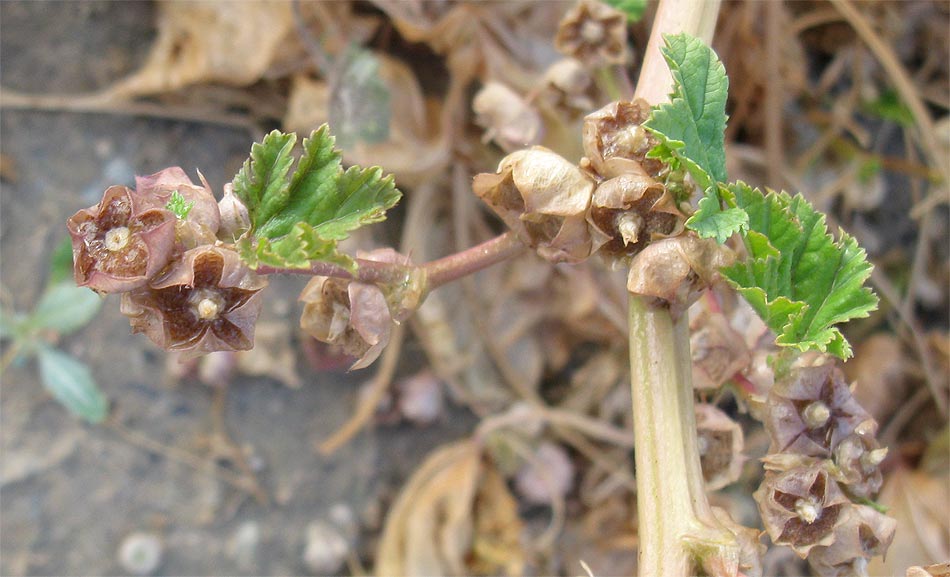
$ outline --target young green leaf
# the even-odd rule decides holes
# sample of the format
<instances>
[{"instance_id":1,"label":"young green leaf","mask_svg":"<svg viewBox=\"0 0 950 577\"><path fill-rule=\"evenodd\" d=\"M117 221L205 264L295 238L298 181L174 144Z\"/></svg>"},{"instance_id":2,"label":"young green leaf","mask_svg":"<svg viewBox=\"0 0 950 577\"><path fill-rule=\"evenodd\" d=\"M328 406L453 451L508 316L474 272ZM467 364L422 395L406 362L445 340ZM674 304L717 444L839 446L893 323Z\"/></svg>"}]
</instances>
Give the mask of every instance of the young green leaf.
<instances>
[{"instance_id":1,"label":"young green leaf","mask_svg":"<svg viewBox=\"0 0 950 577\"><path fill-rule=\"evenodd\" d=\"M666 46L661 49L673 76L674 86L669 102L654 107L651 117L643 124L658 137L670 153L680 158L704 191L717 182L726 182L724 138L726 120L725 107L728 90L728 79L723 66L714 51L697 38L685 34L664 36Z\"/></svg>"},{"instance_id":2,"label":"young green leaf","mask_svg":"<svg viewBox=\"0 0 950 577\"><path fill-rule=\"evenodd\" d=\"M95 317L102 305L102 298L93 291L84 287L78 287L69 281L51 287L44 293L39 302L27 321L27 325L33 330L46 329L51 329L63 335L72 333L86 325Z\"/></svg>"},{"instance_id":3,"label":"young green leaf","mask_svg":"<svg viewBox=\"0 0 950 577\"><path fill-rule=\"evenodd\" d=\"M182 220L186 219L194 205L194 201L186 201L179 191L174 190L166 206L168 210L175 214L178 218Z\"/></svg>"},{"instance_id":4,"label":"young green leaf","mask_svg":"<svg viewBox=\"0 0 950 577\"><path fill-rule=\"evenodd\" d=\"M851 348L835 325L856 318L866 317L877 305L877 297L864 285L873 267L867 262L865 252L852 237L841 231L837 242L828 234L824 215L817 211L801 196L771 191L765 194L740 182L726 187L737 207L747 213L749 220L747 233L744 238L749 255L746 260L723 269L723 274L747 300L776 334L778 345L828 352L844 359L851 356Z\"/></svg>"},{"instance_id":5,"label":"young green leaf","mask_svg":"<svg viewBox=\"0 0 950 577\"><path fill-rule=\"evenodd\" d=\"M287 235L274 240L263 238L256 239L244 238L239 241L237 247L242 260L253 268L262 265L292 269L307 269L314 260L334 263L355 271L355 263L350 257L336 250L336 241L323 238L306 222L298 222Z\"/></svg>"},{"instance_id":6,"label":"young green leaf","mask_svg":"<svg viewBox=\"0 0 950 577\"><path fill-rule=\"evenodd\" d=\"M38 359L42 381L46 389L64 406L75 415L91 423L101 423L108 414L109 403L96 384L87 366L59 350L44 346L38 349Z\"/></svg>"},{"instance_id":7,"label":"young green leaf","mask_svg":"<svg viewBox=\"0 0 950 577\"><path fill-rule=\"evenodd\" d=\"M747 213L738 207L722 208L720 198L716 191L719 187L710 187L703 198L699 202L697 211L686 221L686 226L703 238L715 238L719 244L723 244L732 235L743 230L747 227L749 218Z\"/></svg>"},{"instance_id":8,"label":"young green leaf","mask_svg":"<svg viewBox=\"0 0 950 577\"><path fill-rule=\"evenodd\" d=\"M266 217L261 217L267 211L261 207L265 199L271 200L286 194L287 185L286 178L293 162L292 150L296 141L296 134L285 134L275 130L264 137L263 141L252 145L250 156L233 180L233 192L247 207L254 228Z\"/></svg>"},{"instance_id":9,"label":"young green leaf","mask_svg":"<svg viewBox=\"0 0 950 577\"><path fill-rule=\"evenodd\" d=\"M303 141L303 153L295 170L288 180L293 159L292 152L295 137L274 131L252 149L252 157L234 179L234 193L247 205L251 224L249 233L238 245L243 259L252 266L263 264L284 268L307 268L311 260L334 262L350 268L354 261L337 251L335 242L345 239L351 231L363 225L384 220L385 214L401 197L391 177L383 177L381 169L352 167L343 172L340 154L334 147L334 138L325 124Z\"/></svg>"}]
</instances>

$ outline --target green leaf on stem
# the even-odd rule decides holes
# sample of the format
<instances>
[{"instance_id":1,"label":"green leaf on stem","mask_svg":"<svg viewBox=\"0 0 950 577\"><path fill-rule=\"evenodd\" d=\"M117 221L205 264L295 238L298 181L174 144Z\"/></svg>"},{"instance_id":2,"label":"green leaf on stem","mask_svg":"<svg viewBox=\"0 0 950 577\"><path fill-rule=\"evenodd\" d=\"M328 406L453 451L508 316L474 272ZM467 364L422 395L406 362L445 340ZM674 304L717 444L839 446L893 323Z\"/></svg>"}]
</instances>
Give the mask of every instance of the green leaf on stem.
<instances>
[{"instance_id":1,"label":"green leaf on stem","mask_svg":"<svg viewBox=\"0 0 950 577\"><path fill-rule=\"evenodd\" d=\"M802 196L770 191L766 194L739 181L726 187L734 206L749 214L748 232L743 236L749 258L721 270L723 274L747 300L776 334L778 345L831 353L843 359L852 356L851 348L835 324L866 316L877 307L878 299L865 283L873 268L853 237L840 230L838 242L828 233L824 215L813 208Z\"/></svg>"},{"instance_id":2,"label":"green leaf on stem","mask_svg":"<svg viewBox=\"0 0 950 577\"><path fill-rule=\"evenodd\" d=\"M87 366L59 350L43 346L37 350L41 377L44 387L66 408L75 415L90 423L100 423L108 416L109 403L96 384Z\"/></svg>"},{"instance_id":3,"label":"green leaf on stem","mask_svg":"<svg viewBox=\"0 0 950 577\"><path fill-rule=\"evenodd\" d=\"M340 153L334 147L334 138L325 124L303 141L303 153L292 175L290 171L294 160L292 153L297 136L274 131L252 147L251 156L233 181L234 194L247 206L251 224L250 230L239 245L242 256L252 267L256 263L287 268L307 268L310 260L322 260L352 266L352 259L338 252L336 244L362 225L384 220L386 211L397 203L402 194L395 188L392 176L383 177L381 169L353 167L343 171Z\"/></svg>"},{"instance_id":4,"label":"green leaf on stem","mask_svg":"<svg viewBox=\"0 0 950 577\"><path fill-rule=\"evenodd\" d=\"M100 310L102 303L102 298L93 291L84 287L78 287L70 282L63 282L55 285L47 289L34 310L26 322L28 327L33 330L50 329L62 335L70 334L78 330L90 322Z\"/></svg>"},{"instance_id":5,"label":"green leaf on stem","mask_svg":"<svg viewBox=\"0 0 950 577\"><path fill-rule=\"evenodd\" d=\"M727 118L725 110L729 82L723 66L713 50L698 39L686 34L664 36L666 46L661 49L673 76L674 86L669 102L656 106L644 126L653 132L660 140L666 154L680 159L702 189L706 190L716 182L725 182L727 178L725 167L724 132Z\"/></svg>"},{"instance_id":6,"label":"green leaf on stem","mask_svg":"<svg viewBox=\"0 0 950 577\"><path fill-rule=\"evenodd\" d=\"M273 240L264 238L254 239L246 237L238 241L237 248L242 260L253 268L263 265L279 268L296 269L308 269L312 260L335 263L352 271L356 269L355 260L337 250L336 241L323 238L315 229L305 222L298 222L288 234Z\"/></svg>"},{"instance_id":7,"label":"green leaf on stem","mask_svg":"<svg viewBox=\"0 0 950 577\"><path fill-rule=\"evenodd\" d=\"M747 228L749 217L745 211L737 207L722 208L720 194L717 194L718 187L710 187L704 196L699 202L697 211L687 220L686 226L703 238L715 238L719 244L723 244L732 235Z\"/></svg>"}]
</instances>

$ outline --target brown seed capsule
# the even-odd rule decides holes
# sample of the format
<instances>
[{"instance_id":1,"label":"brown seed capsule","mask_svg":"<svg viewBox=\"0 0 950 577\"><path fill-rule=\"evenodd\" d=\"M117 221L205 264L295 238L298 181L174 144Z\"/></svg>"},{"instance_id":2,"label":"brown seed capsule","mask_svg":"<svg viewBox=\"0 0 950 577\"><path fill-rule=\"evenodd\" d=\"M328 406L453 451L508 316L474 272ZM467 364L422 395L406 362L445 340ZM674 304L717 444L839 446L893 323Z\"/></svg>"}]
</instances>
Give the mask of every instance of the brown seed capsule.
<instances>
[{"instance_id":1,"label":"brown seed capsule","mask_svg":"<svg viewBox=\"0 0 950 577\"><path fill-rule=\"evenodd\" d=\"M780 473L768 471L762 484L754 495L765 527L775 544L789 546L803 559L814 546L829 546L834 542L835 530L846 518L846 508L851 506L850 502L820 463L795 467Z\"/></svg>"},{"instance_id":2,"label":"brown seed capsule","mask_svg":"<svg viewBox=\"0 0 950 577\"><path fill-rule=\"evenodd\" d=\"M591 236L610 238L599 249L599 253L609 258L623 259L635 255L652 241L675 235L682 230L685 217L677 207L672 197L663 186L647 175L637 162L619 158L628 168L625 173L600 183L594 191L588 222L596 230Z\"/></svg>"},{"instance_id":3,"label":"brown seed capsule","mask_svg":"<svg viewBox=\"0 0 950 577\"><path fill-rule=\"evenodd\" d=\"M594 68L612 64L625 64L628 55L627 44L626 14L598 0L580 0L561 20L555 40L555 48L563 54L577 59Z\"/></svg>"},{"instance_id":4,"label":"brown seed capsule","mask_svg":"<svg viewBox=\"0 0 950 577\"><path fill-rule=\"evenodd\" d=\"M594 181L575 165L553 152L542 147L534 147L527 150L518 151L503 159L496 174L480 174L475 177L473 189L526 244L537 249L539 255L552 262L578 262L588 257L607 238L593 239L586 218L594 187Z\"/></svg>"},{"instance_id":5,"label":"brown seed capsule","mask_svg":"<svg viewBox=\"0 0 950 577\"><path fill-rule=\"evenodd\" d=\"M198 354L217 351L247 350L253 347L254 325L262 305L259 292L267 283L265 278L257 276L244 265L235 251L208 245L187 251L173 267L146 287L124 294L121 303L121 312L130 317L133 333L142 332L158 345L170 351L180 351Z\"/></svg>"},{"instance_id":6,"label":"brown seed capsule","mask_svg":"<svg viewBox=\"0 0 950 577\"><path fill-rule=\"evenodd\" d=\"M593 108L593 101L589 93L593 81L590 71L579 61L573 58L564 58L549 66L544 75L543 79L545 87L542 93L549 102L555 106L564 107L572 112L581 111L587 111Z\"/></svg>"},{"instance_id":7,"label":"brown seed capsule","mask_svg":"<svg viewBox=\"0 0 950 577\"><path fill-rule=\"evenodd\" d=\"M176 217L155 199L135 192L124 186L113 186L106 190L99 204L79 211L67 220L67 227L72 238L75 282L103 293L126 291L143 286L169 263L175 243Z\"/></svg>"},{"instance_id":8,"label":"brown seed capsule","mask_svg":"<svg viewBox=\"0 0 950 577\"><path fill-rule=\"evenodd\" d=\"M897 524L896 520L880 513L865 505L854 505L848 508L846 520L836 528L833 542L830 546L814 548L808 556L809 564L821 575L845 576L856 575L867 575L867 562L871 557L884 555L893 540Z\"/></svg>"},{"instance_id":9,"label":"brown seed capsule","mask_svg":"<svg viewBox=\"0 0 950 577\"><path fill-rule=\"evenodd\" d=\"M855 400L842 373L832 363L814 367L806 367L795 370L789 377L777 383L770 391L765 426L772 440L772 452L792 452L804 455L827 457L843 439L853 433L858 425L866 421L873 423L872 419ZM869 433L872 437L876 431L875 425Z\"/></svg>"},{"instance_id":10,"label":"brown seed capsule","mask_svg":"<svg viewBox=\"0 0 950 577\"><path fill-rule=\"evenodd\" d=\"M349 280L317 276L313 278L302 291L300 298L305 304L301 320L301 328L319 341L341 346L346 354L360 358L349 368L353 370L366 367L378 357L389 341L393 321L382 290L375 285L353 282Z\"/></svg>"},{"instance_id":11,"label":"brown seed capsule","mask_svg":"<svg viewBox=\"0 0 950 577\"><path fill-rule=\"evenodd\" d=\"M836 477L839 482L847 486L847 490L856 497L863 498L870 498L880 490L883 481L880 465L886 456L888 451L886 447L880 447L873 435L873 431L876 427L876 423L869 421L858 426L855 432L841 441L834 450L834 462L838 470Z\"/></svg>"},{"instance_id":12,"label":"brown seed capsule","mask_svg":"<svg viewBox=\"0 0 950 577\"><path fill-rule=\"evenodd\" d=\"M641 126L651 115L651 105L641 98L631 101L621 101L611 103L585 117L583 127L583 143L585 154L595 172L606 179L621 175L629 171L629 159L638 162L646 175L656 178L664 171L666 165L656 160L646 158L647 153L659 143L651 133Z\"/></svg>"},{"instance_id":13,"label":"brown seed capsule","mask_svg":"<svg viewBox=\"0 0 950 577\"><path fill-rule=\"evenodd\" d=\"M729 263L733 257L731 252L711 239L701 239L690 234L659 240L650 244L633 257L627 283L627 290L634 294L654 298L669 308L674 317L682 314L718 276L718 270Z\"/></svg>"},{"instance_id":14,"label":"brown seed capsule","mask_svg":"<svg viewBox=\"0 0 950 577\"><path fill-rule=\"evenodd\" d=\"M485 140L495 140L503 150L510 151L536 144L540 141L543 129L541 118L537 111L528 104L523 97L505 85L497 82L488 82L477 93L472 104L473 110L477 116L477 122L486 129Z\"/></svg>"},{"instance_id":15,"label":"brown seed capsule","mask_svg":"<svg viewBox=\"0 0 950 577\"><path fill-rule=\"evenodd\" d=\"M744 444L742 430L739 424L715 406L707 404L697 404L695 408L697 433L701 463L707 490L717 490L737 480L741 474L743 465L746 460L742 453Z\"/></svg>"}]
</instances>

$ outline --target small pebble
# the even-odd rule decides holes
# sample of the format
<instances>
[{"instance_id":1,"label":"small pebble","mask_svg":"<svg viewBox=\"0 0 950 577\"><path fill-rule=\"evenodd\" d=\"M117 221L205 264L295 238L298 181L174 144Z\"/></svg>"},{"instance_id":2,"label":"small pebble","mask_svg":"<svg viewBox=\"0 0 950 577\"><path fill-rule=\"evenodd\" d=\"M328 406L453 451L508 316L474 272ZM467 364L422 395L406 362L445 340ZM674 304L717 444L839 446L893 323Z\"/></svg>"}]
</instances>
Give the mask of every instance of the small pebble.
<instances>
[{"instance_id":1,"label":"small pebble","mask_svg":"<svg viewBox=\"0 0 950 577\"><path fill-rule=\"evenodd\" d=\"M305 566L311 573L319 575L328 575L339 574L344 565L350 549L350 544L339 528L324 521L316 521L307 526L306 543L303 555L303 562Z\"/></svg>"},{"instance_id":2,"label":"small pebble","mask_svg":"<svg viewBox=\"0 0 950 577\"><path fill-rule=\"evenodd\" d=\"M155 572L161 564L164 550L164 545L161 538L153 533L143 532L134 532L126 537L120 545L118 552L118 561L123 570L133 575L149 575Z\"/></svg>"}]
</instances>

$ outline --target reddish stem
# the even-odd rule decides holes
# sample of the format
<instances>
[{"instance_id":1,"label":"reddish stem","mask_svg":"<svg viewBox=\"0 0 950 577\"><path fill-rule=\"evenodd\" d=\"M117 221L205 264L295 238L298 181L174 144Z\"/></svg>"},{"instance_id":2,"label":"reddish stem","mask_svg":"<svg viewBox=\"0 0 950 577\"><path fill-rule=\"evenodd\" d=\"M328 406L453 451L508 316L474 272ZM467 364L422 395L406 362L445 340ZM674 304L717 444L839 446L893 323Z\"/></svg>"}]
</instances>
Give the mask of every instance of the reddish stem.
<instances>
[{"instance_id":1,"label":"reddish stem","mask_svg":"<svg viewBox=\"0 0 950 577\"><path fill-rule=\"evenodd\" d=\"M525 249L525 245L510 231L469 249L435 260L420 266L426 273L427 291L445 284L481 270L517 255ZM260 266L255 270L259 274L301 274L355 279L367 283L377 283L398 282L405 279L407 272L407 267L401 265L362 259L355 259L358 267L355 275L343 267L326 262L314 261L309 269L294 269L265 266Z\"/></svg>"}]
</instances>

